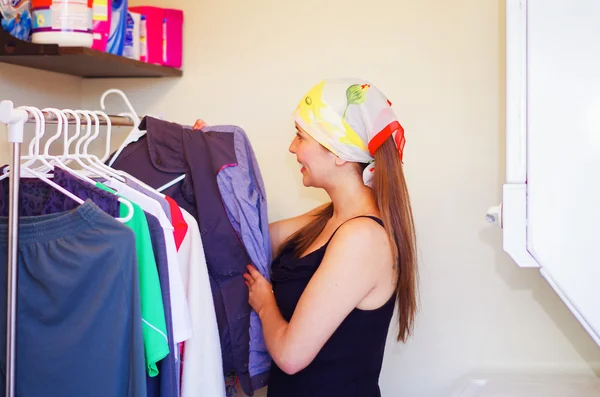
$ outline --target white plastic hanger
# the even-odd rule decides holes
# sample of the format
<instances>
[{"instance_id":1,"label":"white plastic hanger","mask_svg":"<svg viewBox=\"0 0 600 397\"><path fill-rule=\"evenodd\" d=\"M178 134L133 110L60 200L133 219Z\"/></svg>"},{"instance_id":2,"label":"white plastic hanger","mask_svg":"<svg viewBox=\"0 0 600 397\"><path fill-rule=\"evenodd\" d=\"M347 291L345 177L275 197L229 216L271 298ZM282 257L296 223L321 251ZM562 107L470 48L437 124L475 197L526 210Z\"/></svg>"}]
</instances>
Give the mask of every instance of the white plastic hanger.
<instances>
[{"instance_id":1,"label":"white plastic hanger","mask_svg":"<svg viewBox=\"0 0 600 397\"><path fill-rule=\"evenodd\" d=\"M99 161L102 165L107 160L110 153L110 146L112 127L112 123L110 117L105 113L101 111L94 111L95 114L104 118L106 122L107 129L105 135L106 133L105 150L104 154ZM84 153L88 153L88 144L95 138L90 138L84 145Z\"/></svg>"},{"instance_id":2,"label":"white plastic hanger","mask_svg":"<svg viewBox=\"0 0 600 397\"><path fill-rule=\"evenodd\" d=\"M130 102L127 96L122 90L116 89L110 89L105 91L101 97L100 101L102 110L106 110L105 104L105 100L107 96L114 93L119 95L123 100L129 112L120 113L119 115L128 117L134 122L134 126L138 126L140 122L139 116L138 116Z\"/></svg>"},{"instance_id":3,"label":"white plastic hanger","mask_svg":"<svg viewBox=\"0 0 600 397\"><path fill-rule=\"evenodd\" d=\"M62 135L64 137L65 147L63 155L63 158L67 157L67 149L66 145L68 133L68 119L66 113L58 109L51 108L47 108L42 111L54 114L58 121L57 133L49 139L46 143L42 157L48 160L52 160L59 164L61 169L76 177L94 185L96 185L94 181L84 175L80 174L66 166L59 157L50 155L49 151L50 145Z\"/></svg>"},{"instance_id":4,"label":"white plastic hanger","mask_svg":"<svg viewBox=\"0 0 600 397\"><path fill-rule=\"evenodd\" d=\"M32 107L24 106L16 108L19 110L23 110L30 114L34 117L36 121L34 138L30 141L29 148L29 155L20 156L22 160L29 160L21 166L29 166L35 162L35 158L36 142L39 150L39 138L43 137L44 131L42 130L43 126L42 123L43 115L39 109ZM4 172L0 177L0 181L8 177L9 175L10 167L5 167Z\"/></svg>"},{"instance_id":5,"label":"white plastic hanger","mask_svg":"<svg viewBox=\"0 0 600 397\"><path fill-rule=\"evenodd\" d=\"M120 116L124 116L129 118L133 121L134 127L117 150L107 165L112 166L115 160L129 143L137 141L137 140L146 133L141 131L138 128L141 121L134 109L125 93L118 89L110 89L105 91L101 97L100 102L102 110L106 110L105 101L110 94L118 94L123 100L128 110L128 112L119 113Z\"/></svg>"},{"instance_id":6,"label":"white plastic hanger","mask_svg":"<svg viewBox=\"0 0 600 397\"><path fill-rule=\"evenodd\" d=\"M74 136L68 139L68 132L69 134L68 125L65 127L64 136L64 148L63 153L62 160L64 164L68 164L74 160L79 163L81 167L86 167L75 155L70 153L69 150L70 147L73 142L78 139L81 134L81 120L78 114L74 110L68 109L64 109L61 111L65 114L70 114L75 120L76 130Z\"/></svg>"},{"instance_id":7,"label":"white plastic hanger","mask_svg":"<svg viewBox=\"0 0 600 397\"><path fill-rule=\"evenodd\" d=\"M68 129L68 120L65 114L60 111L60 110L52 108L46 108L42 111L53 113L57 118L59 120L57 129L57 133L47 140L44 148L43 155L44 157L49 158L55 160L58 158L55 156L51 156L49 150L52 143L60 138L64 134L64 130Z\"/></svg>"},{"instance_id":8,"label":"white plastic hanger","mask_svg":"<svg viewBox=\"0 0 600 397\"><path fill-rule=\"evenodd\" d=\"M61 161L66 165L73 161L69 157L69 152L68 152L70 145L73 141L79 137L81 129L81 122L79 116L73 111L69 109L64 109L60 112L65 116L65 121L66 121L63 132L63 153L61 156ZM69 130L68 115L70 115L75 119L76 129L75 135L69 140Z\"/></svg>"},{"instance_id":9,"label":"white plastic hanger","mask_svg":"<svg viewBox=\"0 0 600 397\"><path fill-rule=\"evenodd\" d=\"M108 165L112 166L118 157L127 145L138 140L141 136L145 135L145 131L140 131L139 129L140 119L134 109L125 93L118 89L109 89L102 94L100 101L101 107L104 111L106 109L105 102L107 95L114 94L120 95L129 111L118 114L121 116L125 116L131 119L134 123L134 128L128 135L110 160ZM172 181L154 190L161 192L181 181L185 178L185 173Z\"/></svg>"},{"instance_id":10,"label":"white plastic hanger","mask_svg":"<svg viewBox=\"0 0 600 397\"><path fill-rule=\"evenodd\" d=\"M110 117L105 113L101 111L95 111L95 113L105 118L107 123L108 130L107 131L107 136L105 154L101 160L95 164L112 173L116 173L121 178L117 178L123 183L127 181L123 178L127 178L150 190L154 191L158 194L164 196L154 188L150 187L143 182L123 171L114 169L108 166L104 163L110 154L111 123ZM87 145L92 141L93 137L86 142L83 150L85 154L87 151ZM119 114L122 116L125 114Z\"/></svg>"},{"instance_id":11,"label":"white plastic hanger","mask_svg":"<svg viewBox=\"0 0 600 397\"><path fill-rule=\"evenodd\" d=\"M165 195L156 189L148 185L144 182L131 175L124 171L120 170L115 170L115 171L128 180L130 180L134 182L145 189L151 191L164 198L166 196Z\"/></svg>"},{"instance_id":12,"label":"white plastic hanger","mask_svg":"<svg viewBox=\"0 0 600 397\"><path fill-rule=\"evenodd\" d=\"M80 114L84 116L87 122L87 131L85 135L78 140L75 146L74 158L83 168L89 172L89 176L95 175L106 179L112 178L106 173L96 167L94 167L93 162L89 156L87 156L81 152L81 145L89 139L92 134L92 121L90 116L94 117L93 112L83 110L76 110L75 113ZM88 164L84 164L84 158L90 162ZM99 123L99 121L96 115L95 120ZM97 132L99 134L99 128Z\"/></svg>"},{"instance_id":13,"label":"white plastic hanger","mask_svg":"<svg viewBox=\"0 0 600 397\"><path fill-rule=\"evenodd\" d=\"M44 116L40 109L33 107L23 106L18 109L23 109L27 111L35 117L36 123L36 127L34 136L29 145L29 156L22 156L22 160L23 159L29 160L22 165L27 167L31 165L36 161L35 158L36 153L39 153L39 145L40 139L44 136L45 132L45 127Z\"/></svg>"},{"instance_id":14,"label":"white plastic hanger","mask_svg":"<svg viewBox=\"0 0 600 397\"><path fill-rule=\"evenodd\" d=\"M183 174L172 181L156 189L157 191L162 192L168 188L176 184L181 181L185 178L185 174Z\"/></svg>"},{"instance_id":15,"label":"white plastic hanger","mask_svg":"<svg viewBox=\"0 0 600 397\"><path fill-rule=\"evenodd\" d=\"M96 122L96 133L86 141L83 146L83 154L90 162L94 166L102 170L116 179L124 183L125 179L112 168L104 164L104 163L110 154L110 145L111 129L112 129L110 117L105 113L100 111L97 111L90 113ZM100 159L96 156L88 153L89 144L99 135L99 122L98 115L102 116L106 120L107 126L106 136L105 153L102 159Z\"/></svg>"},{"instance_id":16,"label":"white plastic hanger","mask_svg":"<svg viewBox=\"0 0 600 397\"><path fill-rule=\"evenodd\" d=\"M64 170L75 176L79 177L73 170L69 169L65 163L57 156L50 155L50 148L51 144L62 136L64 137L63 148L63 157L65 157L67 153L68 120L67 115L61 110L53 108L46 108L41 111L54 114L57 119L57 133L47 140L42 156L50 162L54 166L53 162L57 164ZM46 166L37 170L41 172L45 172Z\"/></svg>"},{"instance_id":17,"label":"white plastic hanger","mask_svg":"<svg viewBox=\"0 0 600 397\"><path fill-rule=\"evenodd\" d=\"M22 164L21 167L21 177L34 177L43 181L79 204L84 204L83 200L54 182L47 178L47 176L29 167L28 165ZM43 159L39 158L39 139L44 135L37 133L39 131L43 131L43 127L45 124L45 120L43 116L40 118L41 111L39 109L31 107L22 107L33 114L36 119L36 124L40 123L41 129L36 128L36 132L34 147L34 156L30 161L32 163L40 159L46 165L51 167L49 163ZM10 170L8 173L2 176L3 177L10 175Z\"/></svg>"},{"instance_id":18,"label":"white plastic hanger","mask_svg":"<svg viewBox=\"0 0 600 397\"><path fill-rule=\"evenodd\" d=\"M65 145L64 152L62 158L65 162L65 164L67 160L73 160L77 162L83 169L89 171L92 175L96 174L96 170L92 168L87 165L81 160L79 156L72 154L68 151L72 142L76 140L80 136L81 121L79 116L77 112L69 109L64 109L62 112L65 114L71 114L75 119L76 127L77 129L75 135L71 139L67 139L68 137L68 123L65 128L64 133L64 137ZM77 176L91 184L95 186L96 182L80 172L76 172Z\"/></svg>"},{"instance_id":19,"label":"white plastic hanger","mask_svg":"<svg viewBox=\"0 0 600 397\"><path fill-rule=\"evenodd\" d=\"M42 137L45 126L45 118L43 114L39 109L32 107L23 107L17 110L26 111L23 115L23 124L27 117L27 112L31 113L34 117L36 121L36 133L32 143L30 144L31 164L38 160L39 154L39 142ZM21 177L36 177L82 206L85 202L82 199L52 181L45 175L23 164L19 165ZM124 218L114 218L121 222L127 222L133 217L134 211L132 204L128 201L119 197L119 201L125 204L128 208L128 215ZM19 142L22 140L22 124L20 133L9 129L9 139ZM68 121L59 111L58 116L59 131L62 126L62 121ZM49 167L49 171L54 168L43 158L39 158L44 164ZM10 171L0 176L0 180L10 176ZM8 109L12 112L13 107L12 102L8 102ZM2 112L2 118L6 120L7 116ZM0 112L7 109L0 106ZM20 137L16 137L13 135L20 135ZM45 146L47 151L49 145Z\"/></svg>"},{"instance_id":20,"label":"white plastic hanger","mask_svg":"<svg viewBox=\"0 0 600 397\"><path fill-rule=\"evenodd\" d=\"M67 143L68 125L68 118L62 111L52 108L45 108L43 112L51 113L55 115L57 119L57 133L48 140L44 149L44 153L40 155L37 149L34 154L34 161L38 159L44 163L46 169L49 171L53 169L53 165L46 160L52 160L58 163L61 169L77 178L86 181L95 187L95 181L67 167L57 156L53 156L49 154L49 150L51 143L58 139L64 132L65 140ZM126 217L120 218L114 218L123 223L127 222L132 219L134 212L133 205L128 200L118 197L118 201L126 206L128 210ZM78 203L82 205L84 201L53 182L49 184L56 188ZM43 180L51 175L45 175L37 170L35 170L32 175ZM43 134L37 134L36 138L38 142L35 143L34 147L39 149L39 139L43 137ZM65 152L69 146L65 145ZM78 116L75 116L79 123ZM42 127L41 131L46 131ZM40 120L37 116L36 121ZM34 113L37 109L33 109ZM41 120L43 120L43 113L42 116Z\"/></svg>"},{"instance_id":21,"label":"white plastic hanger","mask_svg":"<svg viewBox=\"0 0 600 397\"><path fill-rule=\"evenodd\" d=\"M29 147L29 156L22 156L22 160L23 159L33 160L25 163L26 166L32 164L36 149L35 145L39 143L39 139L35 138L41 138L44 134L45 123L41 123L44 116L42 112L38 108L23 106L19 109L24 109L34 116L36 123L34 137L30 142Z\"/></svg>"},{"instance_id":22,"label":"white plastic hanger","mask_svg":"<svg viewBox=\"0 0 600 397\"><path fill-rule=\"evenodd\" d=\"M63 130L63 126L67 121L63 114L57 109L49 108L44 108L41 112L52 113L57 119L57 133L47 140L43 153L39 154L40 158L42 158L49 163L44 163L42 167L35 169L41 173L47 173L51 171L56 164L60 164L61 168L65 168L64 164L61 164L60 160L54 156L49 155L49 149L50 145L62 135Z\"/></svg>"},{"instance_id":23,"label":"white plastic hanger","mask_svg":"<svg viewBox=\"0 0 600 397\"><path fill-rule=\"evenodd\" d=\"M88 183L93 186L96 186L96 182L83 174L69 168L56 156L49 156L49 148L51 143L60 137L61 133L64 137L65 146L63 156L68 157L68 120L66 113L72 114L75 118L78 129L80 128L80 120L78 115L74 112L68 109L63 112L57 109L48 108L44 110L55 114L59 121L58 133L47 141L45 148L44 156L52 158L60 164L62 169L75 177ZM128 211L126 217L122 218L114 218L123 223L125 223L132 219L134 213L134 209L131 202L121 197L118 197L118 201L127 207ZM83 167L86 167L84 163L80 162ZM64 122L64 129L63 126L62 122Z\"/></svg>"}]
</instances>

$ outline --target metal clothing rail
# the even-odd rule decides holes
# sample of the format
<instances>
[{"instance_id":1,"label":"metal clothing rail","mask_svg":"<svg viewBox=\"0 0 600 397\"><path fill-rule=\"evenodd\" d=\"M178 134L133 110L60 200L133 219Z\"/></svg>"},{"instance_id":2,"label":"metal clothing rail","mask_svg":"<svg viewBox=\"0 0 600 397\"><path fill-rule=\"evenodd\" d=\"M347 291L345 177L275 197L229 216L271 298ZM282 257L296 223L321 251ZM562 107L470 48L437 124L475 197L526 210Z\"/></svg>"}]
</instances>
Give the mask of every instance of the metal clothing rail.
<instances>
[{"instance_id":1,"label":"metal clothing rail","mask_svg":"<svg viewBox=\"0 0 600 397\"><path fill-rule=\"evenodd\" d=\"M112 116L111 114L110 118L111 126L123 126L134 127L134 122L129 117L123 116ZM44 116L45 124L53 125L58 124L58 119L54 113L43 112ZM76 122L76 118L70 114L66 114L68 123L70 124ZM106 119L102 117L99 117L99 124L103 126L108 125ZM36 121L35 117L30 114L26 122L29 123L35 123ZM80 116L80 121L82 125L87 123L85 116ZM91 122L95 124L94 120Z\"/></svg>"},{"instance_id":2,"label":"metal clothing rail","mask_svg":"<svg viewBox=\"0 0 600 397\"><path fill-rule=\"evenodd\" d=\"M7 300L6 359L6 382L5 397L15 397L16 373L16 329L17 297L17 264L19 219L18 215L21 150L23 139L24 124L37 122L35 118L30 116L26 110L15 108L12 101L0 101L0 122L8 125L8 140L12 145L12 153L10 169L11 174L9 188L8 247L7 285ZM134 126L134 122L130 118L121 116L108 116L112 126ZM45 124L57 124L57 117L53 113L43 112ZM107 125L106 119L99 117L100 125ZM75 122L76 118L70 116L66 119L70 122ZM87 123L85 116L81 119L81 123Z\"/></svg>"}]
</instances>

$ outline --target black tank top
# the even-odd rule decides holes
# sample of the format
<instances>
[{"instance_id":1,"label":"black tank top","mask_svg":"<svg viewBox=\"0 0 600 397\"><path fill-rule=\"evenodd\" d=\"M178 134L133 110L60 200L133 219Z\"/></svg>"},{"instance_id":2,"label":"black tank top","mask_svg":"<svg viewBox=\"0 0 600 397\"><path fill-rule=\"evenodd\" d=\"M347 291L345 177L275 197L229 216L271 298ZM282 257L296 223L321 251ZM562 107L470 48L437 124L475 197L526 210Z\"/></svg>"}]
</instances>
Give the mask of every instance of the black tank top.
<instances>
[{"instance_id":1,"label":"black tank top","mask_svg":"<svg viewBox=\"0 0 600 397\"><path fill-rule=\"evenodd\" d=\"M287 375L273 361L269 378L268 397L381 397L378 381L381 369L387 335L395 304L395 294L382 306L373 310L363 310L355 308L342 322L311 363L304 369L293 375ZM301 295L319 266L332 236L325 245L301 258L294 257L293 248L286 249L273 261L271 279L277 304L285 320L289 322ZM370 218L383 226L383 222L376 217L364 216Z\"/></svg>"}]
</instances>

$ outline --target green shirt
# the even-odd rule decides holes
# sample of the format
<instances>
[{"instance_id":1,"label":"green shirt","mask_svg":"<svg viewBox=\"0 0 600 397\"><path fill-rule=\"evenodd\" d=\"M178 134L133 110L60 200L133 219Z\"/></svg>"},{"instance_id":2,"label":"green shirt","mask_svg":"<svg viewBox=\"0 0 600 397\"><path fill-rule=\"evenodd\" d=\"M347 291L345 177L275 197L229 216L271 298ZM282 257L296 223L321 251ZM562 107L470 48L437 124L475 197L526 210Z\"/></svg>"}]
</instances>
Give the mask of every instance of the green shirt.
<instances>
[{"instance_id":1,"label":"green shirt","mask_svg":"<svg viewBox=\"0 0 600 397\"><path fill-rule=\"evenodd\" d=\"M144 212L141 207L130 201L134 209L133 217L124 224L131 228L135 235L140 288L143 339L144 343L146 368L150 377L158 375L158 369L156 363L166 357L169 353L169 348L164 310L159 278L148 225ZM125 204L120 203L120 217L124 218L128 216L129 210ZM96 187L114 193L116 192L98 181Z\"/></svg>"}]
</instances>

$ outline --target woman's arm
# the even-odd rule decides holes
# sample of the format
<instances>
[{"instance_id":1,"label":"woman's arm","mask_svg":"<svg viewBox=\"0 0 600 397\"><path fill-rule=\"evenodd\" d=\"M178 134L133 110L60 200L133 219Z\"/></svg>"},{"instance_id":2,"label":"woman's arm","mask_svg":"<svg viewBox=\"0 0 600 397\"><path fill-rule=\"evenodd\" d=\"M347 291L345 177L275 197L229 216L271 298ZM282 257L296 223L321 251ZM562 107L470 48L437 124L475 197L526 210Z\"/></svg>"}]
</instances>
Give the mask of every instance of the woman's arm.
<instances>
[{"instance_id":1,"label":"woman's arm","mask_svg":"<svg viewBox=\"0 0 600 397\"><path fill-rule=\"evenodd\" d=\"M251 276L246 275L250 288L250 303L260 316L267 348L273 359L285 373L294 374L309 365L326 342L344 319L376 286L384 267L389 264L390 246L385 230L371 220L360 218L346 222L337 232L327 248L324 259L303 293L289 324L282 317L268 283L255 269L251 268Z\"/></svg>"}]
</instances>

